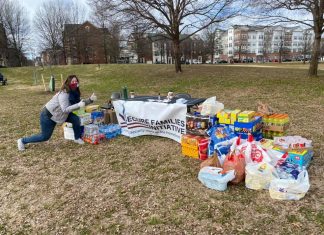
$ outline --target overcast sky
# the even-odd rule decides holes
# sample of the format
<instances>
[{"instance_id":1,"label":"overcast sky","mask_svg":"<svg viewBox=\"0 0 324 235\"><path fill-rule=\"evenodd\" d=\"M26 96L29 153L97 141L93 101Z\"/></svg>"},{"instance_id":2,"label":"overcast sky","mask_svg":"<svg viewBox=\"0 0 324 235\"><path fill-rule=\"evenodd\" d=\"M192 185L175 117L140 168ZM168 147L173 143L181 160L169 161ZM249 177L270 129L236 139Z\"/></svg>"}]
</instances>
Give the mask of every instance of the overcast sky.
<instances>
[{"instance_id":1,"label":"overcast sky","mask_svg":"<svg viewBox=\"0 0 324 235\"><path fill-rule=\"evenodd\" d=\"M19 0L23 6L26 10L30 18L31 28L33 25L33 17L35 13L42 3L43 2L48 0ZM39 49L41 49L37 47L37 38L33 36L32 36L28 47L26 51L26 55L28 58L32 58L37 54L39 53ZM89 11L90 10L88 5L87 4L87 0L74 0L81 3L85 6L84 7ZM72 1L70 0L62 0L65 1ZM31 34L34 35L34 33Z\"/></svg>"},{"instance_id":2,"label":"overcast sky","mask_svg":"<svg viewBox=\"0 0 324 235\"><path fill-rule=\"evenodd\" d=\"M34 13L41 4L43 2L47 0L20 0L20 1L24 6L25 8L26 6L26 10L30 13L30 17L32 18ZM83 4L87 9L88 7L87 3L86 5L87 0L77 0L78 2L83 3Z\"/></svg>"}]
</instances>

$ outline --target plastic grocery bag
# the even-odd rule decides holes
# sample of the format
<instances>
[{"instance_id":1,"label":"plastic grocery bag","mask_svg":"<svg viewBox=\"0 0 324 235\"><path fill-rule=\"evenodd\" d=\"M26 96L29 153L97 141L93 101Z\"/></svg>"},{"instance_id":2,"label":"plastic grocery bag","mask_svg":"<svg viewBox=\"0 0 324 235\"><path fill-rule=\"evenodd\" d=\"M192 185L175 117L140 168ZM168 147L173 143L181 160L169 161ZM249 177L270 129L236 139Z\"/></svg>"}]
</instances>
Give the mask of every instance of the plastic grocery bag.
<instances>
[{"instance_id":1,"label":"plastic grocery bag","mask_svg":"<svg viewBox=\"0 0 324 235\"><path fill-rule=\"evenodd\" d=\"M269 188L271 180L275 178L277 176L275 168L271 164L265 163L251 163L246 165L245 170L246 174L245 179L245 184L247 188L256 190L267 189Z\"/></svg>"},{"instance_id":2,"label":"plastic grocery bag","mask_svg":"<svg viewBox=\"0 0 324 235\"><path fill-rule=\"evenodd\" d=\"M211 97L205 100L202 105L201 115L214 115L218 112L224 109L224 105L216 100L216 96L212 97Z\"/></svg>"},{"instance_id":3,"label":"plastic grocery bag","mask_svg":"<svg viewBox=\"0 0 324 235\"><path fill-rule=\"evenodd\" d=\"M297 180L293 179L284 179L276 178L271 181L269 189L270 197L274 199L283 200L298 200L304 197L310 187L309 178L307 170L303 170L298 176Z\"/></svg>"},{"instance_id":4,"label":"plastic grocery bag","mask_svg":"<svg viewBox=\"0 0 324 235\"><path fill-rule=\"evenodd\" d=\"M235 170L235 177L231 182L236 184L239 183L244 180L245 176L245 160L243 155L234 153L231 153L227 155L225 160L223 166L224 171Z\"/></svg>"},{"instance_id":5,"label":"plastic grocery bag","mask_svg":"<svg viewBox=\"0 0 324 235\"><path fill-rule=\"evenodd\" d=\"M207 187L218 191L225 191L227 188L227 183L233 179L235 178L235 174L234 170L233 170L223 173L223 169L221 168L206 166L208 167L204 167L199 171L198 178L201 183Z\"/></svg>"},{"instance_id":6,"label":"plastic grocery bag","mask_svg":"<svg viewBox=\"0 0 324 235\"><path fill-rule=\"evenodd\" d=\"M209 158L205 160L200 164L200 168L202 168L208 166L220 167L222 166L218 157L216 153L214 153L214 156Z\"/></svg>"},{"instance_id":7,"label":"plastic grocery bag","mask_svg":"<svg viewBox=\"0 0 324 235\"><path fill-rule=\"evenodd\" d=\"M207 133L210 137L209 148L208 156L212 156L215 150L219 157L223 155L225 155L229 152L230 148L233 143L234 139L232 138L236 138L236 136L232 129L231 129L227 126L213 125L207 132Z\"/></svg>"},{"instance_id":8,"label":"plastic grocery bag","mask_svg":"<svg viewBox=\"0 0 324 235\"><path fill-rule=\"evenodd\" d=\"M257 163L264 162L271 162L271 158L269 156L259 143L253 140L253 136L249 134L248 141L244 144L242 144L239 148L242 154L244 155L246 164L253 163L253 162Z\"/></svg>"}]
</instances>

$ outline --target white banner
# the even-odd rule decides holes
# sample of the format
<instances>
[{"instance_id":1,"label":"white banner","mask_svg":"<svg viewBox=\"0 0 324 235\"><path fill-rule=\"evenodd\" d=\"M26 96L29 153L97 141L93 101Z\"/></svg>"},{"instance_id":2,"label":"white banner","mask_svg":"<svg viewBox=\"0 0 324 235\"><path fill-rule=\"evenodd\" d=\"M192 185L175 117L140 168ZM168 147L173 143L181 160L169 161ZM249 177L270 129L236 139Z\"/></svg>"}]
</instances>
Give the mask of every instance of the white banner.
<instances>
[{"instance_id":1,"label":"white banner","mask_svg":"<svg viewBox=\"0 0 324 235\"><path fill-rule=\"evenodd\" d=\"M187 106L184 104L170 104L155 102L131 101L118 100L113 102L114 109L115 109L118 121L122 129L122 134L129 137L135 137L143 135L152 135L170 138L180 143L181 141L181 135L186 133L186 118Z\"/></svg>"}]
</instances>

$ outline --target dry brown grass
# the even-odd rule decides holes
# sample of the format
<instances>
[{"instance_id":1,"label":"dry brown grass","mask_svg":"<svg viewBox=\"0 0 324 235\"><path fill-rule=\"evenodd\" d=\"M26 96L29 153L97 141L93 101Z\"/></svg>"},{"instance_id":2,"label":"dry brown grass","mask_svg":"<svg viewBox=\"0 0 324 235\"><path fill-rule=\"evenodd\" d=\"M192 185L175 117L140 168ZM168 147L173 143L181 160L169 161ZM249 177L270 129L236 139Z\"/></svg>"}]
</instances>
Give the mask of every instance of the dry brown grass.
<instances>
[{"instance_id":1,"label":"dry brown grass","mask_svg":"<svg viewBox=\"0 0 324 235\"><path fill-rule=\"evenodd\" d=\"M27 146L27 150L21 153L17 151L16 140L22 136L34 134L39 130L39 110L53 95L45 92L40 84L32 85L32 68L8 69L4 71L9 81L9 86L0 88L0 230L0 234L20 233L24 234L47 233L108 234L187 234L223 233L228 234L262 234L266 233L283 234L320 234L324 227L323 175L324 160L323 153L324 99L324 72L320 70L320 78L311 80L304 77L308 70L291 68L287 65L285 69L253 67L218 66L186 66L182 75L174 74L172 66L156 65L112 65L102 66L102 70L96 71L94 66L55 67L53 72L57 74L78 73L82 83L84 94L89 95L94 88L99 97L99 103L103 103L111 91L119 89L124 84L138 93L149 94L165 93L172 88L176 92L188 92L195 96L208 97L214 95L229 108L256 109L256 99L268 103L278 111L289 113L292 122L288 134L304 136L313 140L315 149L315 156L309 168L311 187L305 198L297 202L272 200L267 191L254 191L246 189L244 185L230 186L226 192L219 192L207 189L197 179L200 162L181 156L181 146L172 140L155 137L141 137L132 139L120 137L96 146L89 145L79 146L64 140L60 128L56 128L54 135L49 142ZM40 72L50 74L48 70Z\"/></svg>"}]
</instances>

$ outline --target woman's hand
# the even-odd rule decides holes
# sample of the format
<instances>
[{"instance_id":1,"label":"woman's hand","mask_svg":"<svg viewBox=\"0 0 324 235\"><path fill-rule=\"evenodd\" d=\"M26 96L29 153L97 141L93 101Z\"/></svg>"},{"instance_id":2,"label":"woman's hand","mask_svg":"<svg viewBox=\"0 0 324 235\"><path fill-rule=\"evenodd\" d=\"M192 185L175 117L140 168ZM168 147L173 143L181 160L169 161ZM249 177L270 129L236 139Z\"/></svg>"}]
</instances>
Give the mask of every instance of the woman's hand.
<instances>
[{"instance_id":1,"label":"woman's hand","mask_svg":"<svg viewBox=\"0 0 324 235\"><path fill-rule=\"evenodd\" d=\"M78 104L79 108L81 108L85 107L85 103L82 99Z\"/></svg>"},{"instance_id":2,"label":"woman's hand","mask_svg":"<svg viewBox=\"0 0 324 235\"><path fill-rule=\"evenodd\" d=\"M92 101L96 101L97 99L97 97L94 92L90 97L91 102Z\"/></svg>"}]
</instances>

